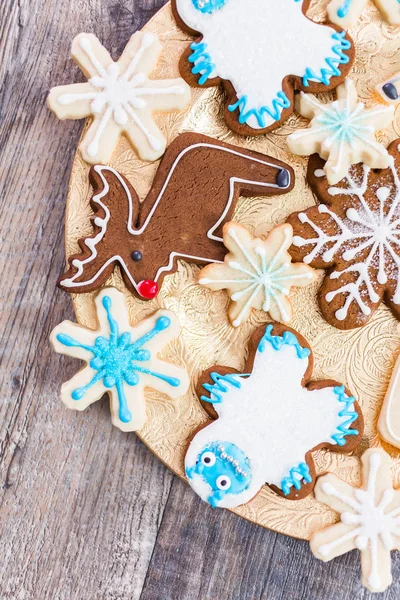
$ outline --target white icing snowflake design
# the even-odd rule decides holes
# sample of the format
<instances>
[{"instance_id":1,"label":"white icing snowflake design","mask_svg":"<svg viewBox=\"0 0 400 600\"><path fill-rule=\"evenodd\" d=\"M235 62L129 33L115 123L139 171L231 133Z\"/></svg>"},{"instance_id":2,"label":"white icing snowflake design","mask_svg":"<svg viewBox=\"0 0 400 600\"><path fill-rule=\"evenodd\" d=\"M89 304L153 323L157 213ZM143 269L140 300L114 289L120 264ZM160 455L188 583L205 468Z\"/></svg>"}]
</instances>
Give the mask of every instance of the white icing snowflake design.
<instances>
[{"instance_id":1,"label":"white icing snowflake design","mask_svg":"<svg viewBox=\"0 0 400 600\"><path fill-rule=\"evenodd\" d=\"M131 38L118 62L113 62L109 54L94 35L84 33L77 35L72 44L72 56L88 78L87 83L62 86L52 89L48 99L49 108L61 119L79 119L93 115L93 122L86 134L80 147L84 159L90 164L104 163L108 162L121 134L125 134L142 160L156 160L164 153L166 145L165 137L153 120L152 113L156 111L171 111L185 108L190 98L189 86L181 79L169 80L148 80L148 75L155 67L162 47L155 34L137 32Z\"/></svg>"},{"instance_id":2,"label":"white icing snowflake design","mask_svg":"<svg viewBox=\"0 0 400 600\"><path fill-rule=\"evenodd\" d=\"M394 108L390 106L379 106L367 111L364 104L358 101L357 91L351 79L346 79L345 83L337 88L337 100L327 104L320 102L315 96L302 93L296 107L300 114L312 121L307 129L298 130L288 137L288 146L292 153L305 156L317 153L327 161L324 167L325 175L332 186L345 177L350 166L361 162L373 168L388 168L390 157L385 147L376 141L375 132L382 127L389 125L393 116Z\"/></svg>"},{"instance_id":3,"label":"white icing snowflake design","mask_svg":"<svg viewBox=\"0 0 400 600\"><path fill-rule=\"evenodd\" d=\"M303 264L293 264L287 251L291 244L293 232L292 227L286 224L274 228L265 240L253 237L244 227L236 223L227 223L223 230L224 245L230 250L223 264L211 264L204 268L199 275L199 283L208 287L213 291L226 289L232 301L229 310L229 316L233 326L237 327L247 320L252 309L262 310L269 313L273 319L283 322L289 322L294 314L289 297L291 286L307 286L316 278L313 269Z\"/></svg>"},{"instance_id":4,"label":"white icing snowflake design","mask_svg":"<svg viewBox=\"0 0 400 600\"><path fill-rule=\"evenodd\" d=\"M369 449L362 455L364 486L360 489L352 487L332 474L325 475L317 481L315 492L316 499L332 508L340 514L341 522L314 534L310 542L311 550L316 557L324 561L328 561L356 548L361 551L363 583L371 592L382 592L392 583L390 550L400 550L400 490L393 490L390 458L382 449Z\"/></svg>"},{"instance_id":5,"label":"white icing snowflake design","mask_svg":"<svg viewBox=\"0 0 400 600\"><path fill-rule=\"evenodd\" d=\"M294 252L294 256L317 268L336 267L330 272L321 289L322 309L328 322L345 329L364 324L378 307L383 296L397 318L400 318L400 179L392 156L390 168L377 173L364 165L359 165L350 169L347 176L338 187L329 187L325 181L316 184L316 190L326 204L321 204L289 218L294 227L293 246L299 250ZM325 175L321 169L315 169L315 175L321 178Z\"/></svg>"}]
</instances>

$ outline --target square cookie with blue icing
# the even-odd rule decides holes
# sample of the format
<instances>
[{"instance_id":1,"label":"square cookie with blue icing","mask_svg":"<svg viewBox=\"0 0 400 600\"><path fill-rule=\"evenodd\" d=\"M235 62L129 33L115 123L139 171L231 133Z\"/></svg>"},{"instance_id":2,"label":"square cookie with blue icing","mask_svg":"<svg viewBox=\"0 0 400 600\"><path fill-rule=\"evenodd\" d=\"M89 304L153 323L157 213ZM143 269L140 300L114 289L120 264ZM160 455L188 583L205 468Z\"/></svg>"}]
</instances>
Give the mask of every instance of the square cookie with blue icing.
<instances>
[{"instance_id":1,"label":"square cookie with blue icing","mask_svg":"<svg viewBox=\"0 0 400 600\"><path fill-rule=\"evenodd\" d=\"M344 80L350 69L354 56L353 41L338 25L315 23L306 16L310 0L212 0L172 0L172 11L179 26L196 39L182 56L180 67L182 77L190 84L208 87L223 83L227 96L225 108L225 119L231 130L244 135L257 135L276 129L291 115L294 109L294 92L298 90L314 93L331 90Z\"/></svg>"},{"instance_id":2,"label":"square cookie with blue icing","mask_svg":"<svg viewBox=\"0 0 400 600\"><path fill-rule=\"evenodd\" d=\"M186 475L191 486L200 497L214 507L233 508L248 502L267 484L277 493L291 500L301 499L312 492L317 479L312 452L323 447L335 452L351 452L360 442L363 432L363 417L358 403L344 385L330 380L312 381L313 355L308 342L297 332L281 324L269 324L258 329L250 340L249 357L242 373L225 366L216 366L205 372L200 379L198 393L201 401L210 408L209 412L215 419L196 433L187 450L185 461Z\"/></svg>"}]
</instances>

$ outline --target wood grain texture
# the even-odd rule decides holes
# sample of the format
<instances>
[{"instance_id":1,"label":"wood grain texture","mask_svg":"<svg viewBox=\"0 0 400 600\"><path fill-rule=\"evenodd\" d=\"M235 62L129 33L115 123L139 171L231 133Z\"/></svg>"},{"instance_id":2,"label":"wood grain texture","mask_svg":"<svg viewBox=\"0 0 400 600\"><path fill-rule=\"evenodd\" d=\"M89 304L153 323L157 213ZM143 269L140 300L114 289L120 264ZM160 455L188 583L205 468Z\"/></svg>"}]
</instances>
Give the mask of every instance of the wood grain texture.
<instances>
[{"instance_id":1,"label":"wood grain texture","mask_svg":"<svg viewBox=\"0 0 400 600\"><path fill-rule=\"evenodd\" d=\"M258 600L348 600L373 598L359 584L359 560L356 552L325 565L313 559L307 544L258 528L229 513L211 509L201 502L187 485L172 476L133 435L125 435L111 427L106 399L82 414L67 411L59 401L59 385L76 371L76 362L50 352L48 334L59 321L73 317L69 296L55 289L56 280L64 265L63 232L65 200L71 163L82 125L79 121L58 122L45 108L46 93L51 86L84 79L69 57L70 41L80 31L93 31L117 57L133 31L141 27L165 0L2 0L0 16L0 264L2 283L0 287L0 399L0 600ZM397 582L381 598L393 600L400 597L400 554L393 554L393 570Z\"/></svg>"}]
</instances>

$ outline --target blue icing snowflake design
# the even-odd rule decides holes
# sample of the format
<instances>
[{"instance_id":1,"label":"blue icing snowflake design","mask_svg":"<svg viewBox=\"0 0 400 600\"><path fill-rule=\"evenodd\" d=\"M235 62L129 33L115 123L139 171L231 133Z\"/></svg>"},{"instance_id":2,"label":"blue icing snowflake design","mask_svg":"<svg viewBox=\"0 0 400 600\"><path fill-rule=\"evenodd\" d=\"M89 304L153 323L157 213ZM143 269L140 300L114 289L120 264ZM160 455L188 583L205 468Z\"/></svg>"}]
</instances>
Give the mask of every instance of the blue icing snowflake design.
<instances>
[{"instance_id":1,"label":"blue icing snowflake design","mask_svg":"<svg viewBox=\"0 0 400 600\"><path fill-rule=\"evenodd\" d=\"M273 325L269 324L266 328L265 333L259 343L258 351L262 353L265 351L267 343L268 343L277 351L281 350L286 345L294 347L298 358L301 359L308 358L311 352L309 348L303 348L300 344L296 336L291 331L285 331L283 336L275 335L272 334L273 329Z\"/></svg>"},{"instance_id":2,"label":"blue icing snowflake design","mask_svg":"<svg viewBox=\"0 0 400 600\"><path fill-rule=\"evenodd\" d=\"M119 402L119 418L124 423L129 423L133 416L128 408L126 396L124 390L124 384L135 386L139 384L141 374L145 374L163 381L173 387L179 387L181 381L177 378L167 376L146 368L146 362L151 360L151 352L143 346L161 332L169 328L172 322L167 316L159 317L156 321L155 326L147 333L136 340L131 340L131 333L127 332L120 334L118 324L112 315L112 302L111 297L106 295L102 300L102 304L106 312L110 333L109 337L98 336L93 346L82 344L70 336L63 333L57 334L56 339L65 346L81 348L90 352L93 356L89 364L96 373L87 384L74 390L71 395L72 399L76 401L81 400L89 389L99 381L103 380L103 385L108 389L116 388Z\"/></svg>"},{"instance_id":3,"label":"blue icing snowflake design","mask_svg":"<svg viewBox=\"0 0 400 600\"><path fill-rule=\"evenodd\" d=\"M207 14L211 14L220 9L226 4L227 0L192 0L194 7L202 13Z\"/></svg>"},{"instance_id":4,"label":"blue icing snowflake design","mask_svg":"<svg viewBox=\"0 0 400 600\"><path fill-rule=\"evenodd\" d=\"M238 495L247 490L251 483L251 472L250 461L243 451L234 444L230 442L224 442L216 441L207 444L199 454L195 465L190 467L186 467L186 474L189 480L199 477L209 486L210 490L206 501L215 509L227 495Z\"/></svg>"}]
</instances>

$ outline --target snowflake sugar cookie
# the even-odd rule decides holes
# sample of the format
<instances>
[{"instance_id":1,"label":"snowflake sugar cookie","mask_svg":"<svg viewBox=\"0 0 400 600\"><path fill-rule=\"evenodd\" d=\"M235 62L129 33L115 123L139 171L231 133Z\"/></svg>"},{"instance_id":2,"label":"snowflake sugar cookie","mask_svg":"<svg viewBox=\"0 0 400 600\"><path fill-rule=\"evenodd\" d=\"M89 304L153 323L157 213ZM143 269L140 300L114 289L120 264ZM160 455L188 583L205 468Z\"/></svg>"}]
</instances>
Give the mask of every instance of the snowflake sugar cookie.
<instances>
[{"instance_id":1,"label":"snowflake sugar cookie","mask_svg":"<svg viewBox=\"0 0 400 600\"><path fill-rule=\"evenodd\" d=\"M374 448L366 451L362 456L363 472L363 486L359 489L351 486L331 473L318 479L315 489L315 496L318 501L327 505L340 514L341 522L313 535L310 544L313 554L325 562L357 548L361 551L363 585L373 592L383 592L392 583L390 551L395 549L400 550L400 490L394 490L391 471L391 459L383 450Z\"/></svg>"},{"instance_id":2,"label":"snowflake sugar cookie","mask_svg":"<svg viewBox=\"0 0 400 600\"><path fill-rule=\"evenodd\" d=\"M375 171L362 164L351 167L346 177L335 187L329 186L323 171L324 162L316 156L310 159L308 177L311 186L322 203L318 206L290 216L289 221L294 230L293 246L290 251L295 260L301 260L316 268L329 269L319 293L320 308L327 321L340 329L349 329L364 325L378 308L382 300L389 306L396 318L400 319L400 181L399 176L400 162L399 141L395 141L389 148L391 163L388 169Z\"/></svg>"},{"instance_id":3,"label":"snowflake sugar cookie","mask_svg":"<svg viewBox=\"0 0 400 600\"><path fill-rule=\"evenodd\" d=\"M385 168L389 166L390 157L386 149L380 144L376 142L375 132L380 128L390 124L394 111L393 107L381 105L371 110L365 110L364 104L358 102L357 92L352 80L346 79L345 83L337 88L337 100L328 104L321 103L315 96L302 93L296 108L300 114L311 120L309 128L304 130L299 130L290 135L287 140L290 151L299 155L306 156L317 153L327 161L324 168L328 182L333 185L339 182L347 173L350 166L359 162L363 162L373 168Z\"/></svg>"},{"instance_id":4,"label":"snowflake sugar cookie","mask_svg":"<svg viewBox=\"0 0 400 600\"><path fill-rule=\"evenodd\" d=\"M336 24L341 27L347 29L355 25L368 4L368 0L332 0L328 6L328 15L331 22ZM383 18L387 20L390 25L400 25L400 4L399 0L373 0L376 6L381 13Z\"/></svg>"},{"instance_id":5,"label":"snowflake sugar cookie","mask_svg":"<svg viewBox=\"0 0 400 600\"><path fill-rule=\"evenodd\" d=\"M278 321L289 322L294 314L289 297L291 286L302 287L308 285L315 279L314 270L303 264L292 264L290 256L287 251L292 243L293 232L290 225L282 225L275 228L269 233L266 239L255 238L242 226L236 223L230 222L224 226L223 233L224 244L229 251L222 264L213 264L206 266L200 273L198 282L214 291L226 289L232 301L229 308L229 317L234 327L238 327L248 319L252 309L263 310L269 313L272 318Z\"/></svg>"},{"instance_id":6,"label":"snowflake sugar cookie","mask_svg":"<svg viewBox=\"0 0 400 600\"><path fill-rule=\"evenodd\" d=\"M48 98L48 107L61 119L79 119L92 116L93 120L81 143L80 149L84 160L90 164L104 163L108 162L121 134L125 135L136 150L141 159L153 161L159 158L165 151L166 140L163 134L153 120L153 112L166 112L183 109L188 105L190 98L190 89L182 79L166 80L152 80L147 77L155 67L162 48L156 34L137 32L132 36L119 60L114 63L108 52L93 34L81 33L73 40L71 54L88 79L89 82L56 87L52 89Z\"/></svg>"},{"instance_id":7,"label":"snowflake sugar cookie","mask_svg":"<svg viewBox=\"0 0 400 600\"><path fill-rule=\"evenodd\" d=\"M168 311L159 311L154 315L134 327L130 325L125 295L114 288L104 288L95 299L99 327L95 331L66 320L56 327L51 334L50 340L56 352L84 360L88 364L70 380L63 384L61 392L62 402L69 408L81 411L100 398L107 392L110 396L112 423L124 431L134 431L140 429L146 421L145 398L144 391L146 387L155 389L172 398L176 398L186 393L189 386L189 379L185 370L157 358L157 354L179 333L179 325L176 316Z\"/></svg>"},{"instance_id":8,"label":"snowflake sugar cookie","mask_svg":"<svg viewBox=\"0 0 400 600\"><path fill-rule=\"evenodd\" d=\"M293 111L294 90L301 90L313 93L330 90L338 85L349 72L354 53L351 39L340 29L312 21L305 16L311 0L172 0L172 9L179 26L191 35L200 36L182 57L181 72L185 79L193 85L208 86L223 84L229 100L224 114L228 126L237 133L247 135L257 135L278 128Z\"/></svg>"},{"instance_id":9,"label":"snowflake sugar cookie","mask_svg":"<svg viewBox=\"0 0 400 600\"><path fill-rule=\"evenodd\" d=\"M282 325L270 324L258 329L250 339L248 358L243 374L223 366L216 366L203 373L199 383L199 396L202 401L212 404L218 415L217 419L196 433L188 449L185 460L186 473L190 484L197 494L214 507L232 508L250 501L267 482L275 491L291 500L301 499L311 493L316 481L312 451L322 447L338 452L350 452L359 444L363 431L363 422L360 407L343 385L330 381L312 381L313 357L309 344L300 334Z\"/></svg>"}]
</instances>

